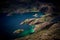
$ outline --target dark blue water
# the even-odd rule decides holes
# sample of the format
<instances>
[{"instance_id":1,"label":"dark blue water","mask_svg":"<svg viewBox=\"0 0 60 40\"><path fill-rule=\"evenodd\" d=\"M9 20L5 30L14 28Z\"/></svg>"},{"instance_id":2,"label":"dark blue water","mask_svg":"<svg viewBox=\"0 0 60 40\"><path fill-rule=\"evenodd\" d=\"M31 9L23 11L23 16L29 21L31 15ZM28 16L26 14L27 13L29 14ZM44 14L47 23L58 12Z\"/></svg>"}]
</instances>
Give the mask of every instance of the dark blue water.
<instances>
[{"instance_id":1,"label":"dark blue water","mask_svg":"<svg viewBox=\"0 0 60 40\"><path fill-rule=\"evenodd\" d=\"M28 12L30 13L19 14L15 14L14 12L13 16L5 16L5 15L0 17L3 17L1 18L2 22L1 20L2 24L1 26L3 27L1 27L3 31L4 29L4 32L8 33L6 34L14 35L13 32L14 31L18 29L21 29L28 30L32 28L28 26L30 25L26 24L20 25L21 22L28 18L28 19L32 18L36 18L32 16L35 14L38 14L38 17L42 16L43 14L44 16L44 13L38 12Z\"/></svg>"}]
</instances>

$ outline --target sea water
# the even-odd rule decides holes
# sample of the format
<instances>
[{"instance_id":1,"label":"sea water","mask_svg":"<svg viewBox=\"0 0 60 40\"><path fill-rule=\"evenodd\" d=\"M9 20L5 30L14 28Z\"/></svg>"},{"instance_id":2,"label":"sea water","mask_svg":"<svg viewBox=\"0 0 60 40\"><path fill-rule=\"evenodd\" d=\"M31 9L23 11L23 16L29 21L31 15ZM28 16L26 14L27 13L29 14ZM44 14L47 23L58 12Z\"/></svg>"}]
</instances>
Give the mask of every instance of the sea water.
<instances>
[{"instance_id":1,"label":"sea water","mask_svg":"<svg viewBox=\"0 0 60 40\"><path fill-rule=\"evenodd\" d=\"M31 29L33 29L27 24L20 25L20 23L24 21L25 19L38 18L40 18L43 14L44 16L44 13L38 12L29 12L27 13L20 14L19 12L19 14L13 13L12 15L8 16L5 15L4 17L3 15L1 21L2 19L2 23L1 27L2 25L2 30L4 30L4 32L8 35L10 36L8 37L16 37L14 35L16 34L13 34L14 31L18 29L20 29L27 30L27 31ZM35 17L32 15L37 14L38 14L38 17Z\"/></svg>"}]
</instances>

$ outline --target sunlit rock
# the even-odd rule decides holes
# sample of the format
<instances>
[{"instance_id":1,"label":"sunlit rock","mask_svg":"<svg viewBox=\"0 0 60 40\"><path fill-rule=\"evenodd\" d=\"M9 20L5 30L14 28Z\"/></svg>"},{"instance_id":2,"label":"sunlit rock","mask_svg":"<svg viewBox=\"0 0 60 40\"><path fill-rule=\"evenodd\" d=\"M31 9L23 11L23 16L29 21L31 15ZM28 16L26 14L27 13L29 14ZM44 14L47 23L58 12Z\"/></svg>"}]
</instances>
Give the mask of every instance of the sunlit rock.
<instances>
[{"instance_id":1,"label":"sunlit rock","mask_svg":"<svg viewBox=\"0 0 60 40\"><path fill-rule=\"evenodd\" d=\"M24 31L23 29L18 29L13 32L14 34L18 34Z\"/></svg>"}]
</instances>

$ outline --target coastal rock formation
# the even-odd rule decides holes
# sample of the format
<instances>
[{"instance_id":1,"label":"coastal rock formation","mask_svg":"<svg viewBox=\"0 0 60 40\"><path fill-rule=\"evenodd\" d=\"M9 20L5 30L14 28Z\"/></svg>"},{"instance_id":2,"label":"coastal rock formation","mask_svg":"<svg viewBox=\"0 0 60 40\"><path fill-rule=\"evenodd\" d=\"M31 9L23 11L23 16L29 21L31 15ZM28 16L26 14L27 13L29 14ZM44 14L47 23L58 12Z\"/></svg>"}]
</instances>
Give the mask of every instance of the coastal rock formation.
<instances>
[{"instance_id":1,"label":"coastal rock formation","mask_svg":"<svg viewBox=\"0 0 60 40\"><path fill-rule=\"evenodd\" d=\"M50 28L42 30L42 31L29 35L21 38L17 38L14 40L54 40L58 39L56 40L60 39L60 23L56 23L51 26L50 27Z\"/></svg>"},{"instance_id":2,"label":"coastal rock formation","mask_svg":"<svg viewBox=\"0 0 60 40\"><path fill-rule=\"evenodd\" d=\"M37 24L37 25L35 25L36 27L34 29L37 28L37 30L39 30L39 31L36 32L30 35L21 38L18 38L14 40L56 40L57 39L57 40L60 39L60 32L59 31L60 31L60 22L54 23L52 25L49 25L46 27L46 24L50 24L52 18L54 18L54 17L52 17L47 14L47 15L42 16L40 19L38 18L37 19L40 20L39 22L43 21L46 17L47 21L45 20L45 22L41 24ZM43 30L39 30L40 28L45 27ZM36 21L36 18L34 22ZM43 20L41 20L43 18ZM49 22L49 23L46 23ZM51 18L50 18L51 17ZM50 20L50 21L49 20ZM35 24L35 23L34 23Z\"/></svg>"}]
</instances>

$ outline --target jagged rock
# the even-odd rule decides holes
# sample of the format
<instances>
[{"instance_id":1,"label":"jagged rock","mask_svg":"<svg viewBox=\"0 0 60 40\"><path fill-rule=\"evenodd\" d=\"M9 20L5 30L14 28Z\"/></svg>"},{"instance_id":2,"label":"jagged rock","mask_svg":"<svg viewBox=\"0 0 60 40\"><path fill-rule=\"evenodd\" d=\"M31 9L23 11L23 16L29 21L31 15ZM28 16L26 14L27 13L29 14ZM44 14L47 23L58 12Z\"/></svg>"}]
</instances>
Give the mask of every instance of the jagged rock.
<instances>
[{"instance_id":1,"label":"jagged rock","mask_svg":"<svg viewBox=\"0 0 60 40\"><path fill-rule=\"evenodd\" d=\"M17 38L14 40L51 40L60 39L60 31L59 33L60 29L60 24L59 26L60 23L56 23L54 24L48 29L43 30L39 32L35 33L31 35L26 36L21 38Z\"/></svg>"},{"instance_id":2,"label":"jagged rock","mask_svg":"<svg viewBox=\"0 0 60 40\"><path fill-rule=\"evenodd\" d=\"M57 24L53 24L46 32L47 33L45 33L41 36L41 40L49 40L60 39L60 34L59 36L60 32L59 34L60 26L59 24L60 24L60 23L56 23Z\"/></svg>"}]
</instances>

